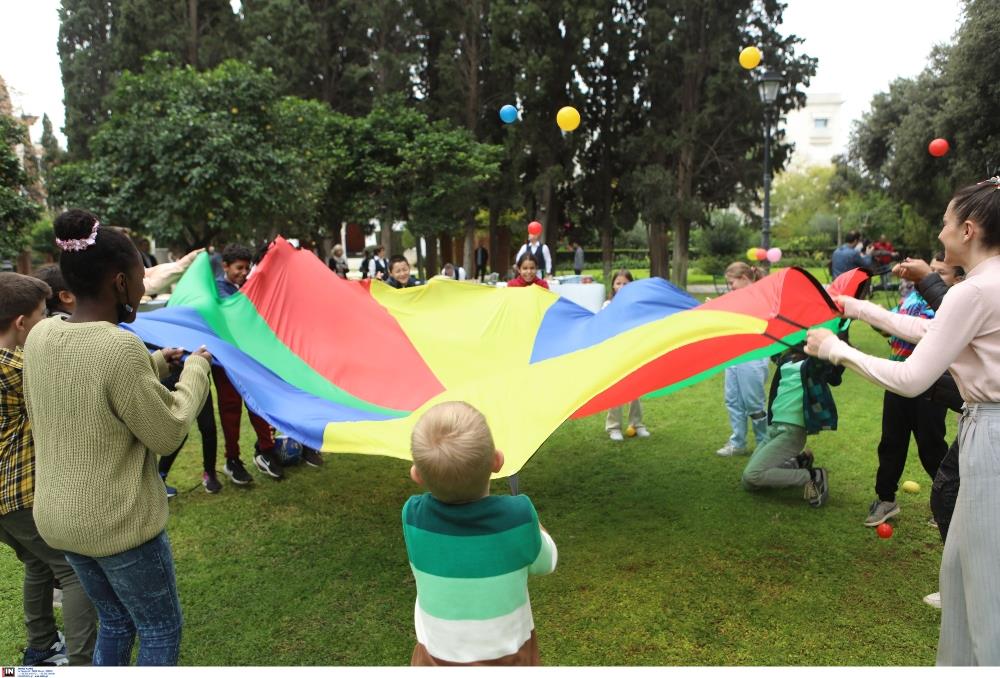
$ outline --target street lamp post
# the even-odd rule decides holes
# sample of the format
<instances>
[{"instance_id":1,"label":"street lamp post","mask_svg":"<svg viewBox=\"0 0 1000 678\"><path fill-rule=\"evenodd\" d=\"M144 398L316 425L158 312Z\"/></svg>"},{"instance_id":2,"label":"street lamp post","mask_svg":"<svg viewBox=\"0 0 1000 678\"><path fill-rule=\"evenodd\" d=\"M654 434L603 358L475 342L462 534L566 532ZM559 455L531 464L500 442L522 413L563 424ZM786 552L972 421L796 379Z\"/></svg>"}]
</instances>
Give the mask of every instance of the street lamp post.
<instances>
[{"instance_id":1,"label":"street lamp post","mask_svg":"<svg viewBox=\"0 0 1000 678\"><path fill-rule=\"evenodd\" d=\"M781 74L770 70L764 70L758 81L759 94L764 107L764 189L762 235L762 248L766 250L770 249L770 199L771 177L770 157L771 131L772 125L775 121L775 112L774 105L782 79Z\"/></svg>"}]
</instances>

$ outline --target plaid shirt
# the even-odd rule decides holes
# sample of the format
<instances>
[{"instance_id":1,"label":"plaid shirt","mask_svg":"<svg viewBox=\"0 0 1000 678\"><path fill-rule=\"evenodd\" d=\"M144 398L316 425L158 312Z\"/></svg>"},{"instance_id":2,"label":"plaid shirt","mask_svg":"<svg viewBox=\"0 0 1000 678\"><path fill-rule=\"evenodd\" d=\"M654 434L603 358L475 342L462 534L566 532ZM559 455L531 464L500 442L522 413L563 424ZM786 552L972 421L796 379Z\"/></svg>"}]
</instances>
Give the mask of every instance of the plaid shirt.
<instances>
[{"instance_id":1,"label":"plaid shirt","mask_svg":"<svg viewBox=\"0 0 1000 678\"><path fill-rule=\"evenodd\" d=\"M907 295L900 305L892 309L892 312L929 319L934 317L935 312L916 290ZM889 339L891 352L888 359L896 361L904 361L912 352L915 347L913 344L894 336Z\"/></svg>"},{"instance_id":2,"label":"plaid shirt","mask_svg":"<svg viewBox=\"0 0 1000 678\"><path fill-rule=\"evenodd\" d=\"M0 348L0 515L31 507L33 502L34 482L34 449L22 388L23 357L20 348L13 350Z\"/></svg>"}]
</instances>

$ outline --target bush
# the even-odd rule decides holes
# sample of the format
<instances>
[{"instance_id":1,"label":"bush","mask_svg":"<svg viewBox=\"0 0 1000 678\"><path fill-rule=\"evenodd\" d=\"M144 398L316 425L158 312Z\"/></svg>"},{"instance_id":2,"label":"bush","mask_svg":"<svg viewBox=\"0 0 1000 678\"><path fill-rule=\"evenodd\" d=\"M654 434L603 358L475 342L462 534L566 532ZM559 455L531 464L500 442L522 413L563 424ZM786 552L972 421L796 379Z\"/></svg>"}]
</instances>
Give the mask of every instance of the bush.
<instances>
[{"instance_id":1,"label":"bush","mask_svg":"<svg viewBox=\"0 0 1000 678\"><path fill-rule=\"evenodd\" d=\"M709 223L694 233L692 248L702 254L702 258L711 257L727 258L731 261L735 257L739 257L746 251L750 238L749 232L745 228L743 222L739 216L730 212L716 211L710 215Z\"/></svg>"}]
</instances>

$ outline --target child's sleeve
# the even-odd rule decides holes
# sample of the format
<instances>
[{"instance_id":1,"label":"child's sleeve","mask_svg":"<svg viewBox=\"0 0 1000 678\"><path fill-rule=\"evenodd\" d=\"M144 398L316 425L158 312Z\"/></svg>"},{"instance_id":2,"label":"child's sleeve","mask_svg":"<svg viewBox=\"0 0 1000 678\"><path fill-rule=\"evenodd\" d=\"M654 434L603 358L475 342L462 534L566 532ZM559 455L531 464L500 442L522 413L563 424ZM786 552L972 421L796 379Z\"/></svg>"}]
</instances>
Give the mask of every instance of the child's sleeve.
<instances>
[{"instance_id":1,"label":"child's sleeve","mask_svg":"<svg viewBox=\"0 0 1000 678\"><path fill-rule=\"evenodd\" d=\"M866 301L850 298L844 302L844 315L849 318L862 320L874 327L911 343L918 343L926 333L930 320L920 317L893 313L876 304Z\"/></svg>"},{"instance_id":2,"label":"child's sleeve","mask_svg":"<svg viewBox=\"0 0 1000 678\"><path fill-rule=\"evenodd\" d=\"M557 563L558 555L557 548L554 541L548 533L539 527L541 539L541 546L538 555L533 563L529 567L529 574L536 574L541 575L548 574L554 571Z\"/></svg>"},{"instance_id":3,"label":"child's sleeve","mask_svg":"<svg viewBox=\"0 0 1000 678\"><path fill-rule=\"evenodd\" d=\"M136 335L122 333L120 344L120 369L109 381L109 398L112 409L136 437L151 451L158 455L169 455L179 447L205 401L209 386L208 375L211 367L204 358L192 355L188 357L175 390L171 391L160 383L156 358L149 354Z\"/></svg>"}]
</instances>

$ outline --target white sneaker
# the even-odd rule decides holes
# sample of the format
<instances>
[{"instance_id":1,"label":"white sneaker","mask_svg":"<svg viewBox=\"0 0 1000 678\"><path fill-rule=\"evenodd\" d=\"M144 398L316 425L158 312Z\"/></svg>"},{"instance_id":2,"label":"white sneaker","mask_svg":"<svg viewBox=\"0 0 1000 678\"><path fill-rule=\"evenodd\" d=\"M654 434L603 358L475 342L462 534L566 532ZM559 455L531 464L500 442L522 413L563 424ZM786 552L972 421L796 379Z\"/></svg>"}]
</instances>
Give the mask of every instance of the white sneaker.
<instances>
[{"instance_id":1,"label":"white sneaker","mask_svg":"<svg viewBox=\"0 0 1000 678\"><path fill-rule=\"evenodd\" d=\"M650 437L650 433L645 426L638 426L635 430L637 437L644 438Z\"/></svg>"},{"instance_id":2,"label":"white sneaker","mask_svg":"<svg viewBox=\"0 0 1000 678\"><path fill-rule=\"evenodd\" d=\"M619 442L624 440L624 438L621 429L613 429L609 431L609 436L612 441L617 441Z\"/></svg>"},{"instance_id":3,"label":"white sneaker","mask_svg":"<svg viewBox=\"0 0 1000 678\"><path fill-rule=\"evenodd\" d=\"M935 592L930 594L929 594L923 598L923 602L929 605L938 609L941 609L941 599L940 592Z\"/></svg>"},{"instance_id":4,"label":"white sneaker","mask_svg":"<svg viewBox=\"0 0 1000 678\"><path fill-rule=\"evenodd\" d=\"M749 453L749 449L742 447L738 448L727 442L723 447L716 451L717 456L725 457L745 455Z\"/></svg>"}]
</instances>

